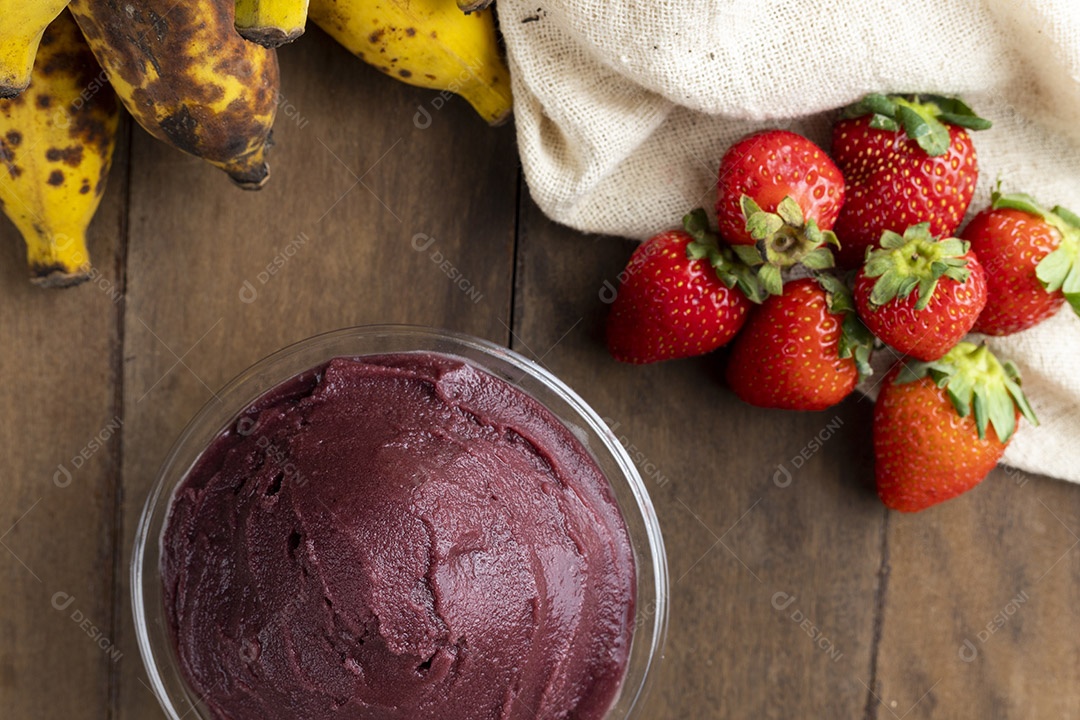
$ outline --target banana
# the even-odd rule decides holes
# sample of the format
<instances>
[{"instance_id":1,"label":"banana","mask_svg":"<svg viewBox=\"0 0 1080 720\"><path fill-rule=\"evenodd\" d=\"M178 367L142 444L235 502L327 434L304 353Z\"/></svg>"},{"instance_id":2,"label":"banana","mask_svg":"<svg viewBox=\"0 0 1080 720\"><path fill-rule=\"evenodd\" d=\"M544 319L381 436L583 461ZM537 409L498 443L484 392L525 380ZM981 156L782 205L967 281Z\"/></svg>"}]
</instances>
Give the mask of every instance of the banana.
<instances>
[{"instance_id":1,"label":"banana","mask_svg":"<svg viewBox=\"0 0 1080 720\"><path fill-rule=\"evenodd\" d=\"M50 288L74 285L91 277L92 272L85 237L86 229L99 205L109 172L119 118L119 104L70 13L63 12L45 30L27 91L14 98L0 100L0 206L21 233L27 245L27 258L33 283Z\"/></svg>"},{"instance_id":2,"label":"banana","mask_svg":"<svg viewBox=\"0 0 1080 720\"><path fill-rule=\"evenodd\" d=\"M0 98L15 96L28 86L38 47L44 30L68 4L68 0L0 0Z\"/></svg>"},{"instance_id":3,"label":"banana","mask_svg":"<svg viewBox=\"0 0 1080 720\"><path fill-rule=\"evenodd\" d=\"M238 33L246 39L269 48L275 48L295 40L304 33L308 9L308 0L235 0L235 26Z\"/></svg>"},{"instance_id":4,"label":"banana","mask_svg":"<svg viewBox=\"0 0 1080 720\"><path fill-rule=\"evenodd\" d=\"M149 133L183 151L202 158L225 171L243 189L259 189L270 176L265 154L280 95L280 80L275 52L239 38L234 29L235 0L139 0L73 0L69 6L98 60L128 111Z\"/></svg>"},{"instance_id":5,"label":"banana","mask_svg":"<svg viewBox=\"0 0 1080 720\"><path fill-rule=\"evenodd\" d=\"M464 97L485 120L496 125L508 119L512 106L509 71L500 53L495 30L493 14L491 8L466 15L458 8L456 0L310 0L310 18L352 53L387 74L412 85L455 92Z\"/></svg>"}]
</instances>

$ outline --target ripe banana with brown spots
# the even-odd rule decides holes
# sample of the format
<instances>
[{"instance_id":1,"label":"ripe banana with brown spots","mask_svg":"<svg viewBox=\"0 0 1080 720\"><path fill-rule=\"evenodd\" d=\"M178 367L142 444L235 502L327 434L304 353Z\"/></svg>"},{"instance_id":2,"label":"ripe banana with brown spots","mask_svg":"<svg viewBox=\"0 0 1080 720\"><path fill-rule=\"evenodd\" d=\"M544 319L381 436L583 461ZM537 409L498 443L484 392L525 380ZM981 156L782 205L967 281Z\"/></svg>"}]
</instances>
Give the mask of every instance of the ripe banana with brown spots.
<instances>
[{"instance_id":1,"label":"ripe banana with brown spots","mask_svg":"<svg viewBox=\"0 0 1080 720\"><path fill-rule=\"evenodd\" d=\"M116 92L132 115L147 132L183 151L202 158L225 171L241 188L259 189L270 175L265 155L278 102L280 81L275 51L244 40L234 30L235 0L139 0L73 0L69 6Z\"/></svg>"},{"instance_id":2,"label":"ripe banana with brown spots","mask_svg":"<svg viewBox=\"0 0 1080 720\"><path fill-rule=\"evenodd\" d=\"M309 14L312 20L351 52L381 71L406 83L427 88L452 91L464 97L485 120L492 124L501 123L508 118L512 108L509 71L500 53L495 28L493 11L489 8L468 14L463 13L455 0L310 0Z\"/></svg>"},{"instance_id":3,"label":"ripe banana with brown spots","mask_svg":"<svg viewBox=\"0 0 1080 720\"><path fill-rule=\"evenodd\" d=\"M89 278L92 272L86 244L86 230L100 202L110 167L119 117L119 104L71 15L64 11L47 27L42 38L28 88L15 98L0 100L0 206L25 239L32 281L45 287L71 286Z\"/></svg>"},{"instance_id":4,"label":"ripe banana with brown spots","mask_svg":"<svg viewBox=\"0 0 1080 720\"><path fill-rule=\"evenodd\" d=\"M235 26L238 33L246 39L269 48L275 48L295 40L304 33L308 9L308 0L235 0Z\"/></svg>"},{"instance_id":5,"label":"ripe banana with brown spots","mask_svg":"<svg viewBox=\"0 0 1080 720\"><path fill-rule=\"evenodd\" d=\"M0 0L0 98L15 96L27 87L42 34L46 28L68 4L68 0Z\"/></svg>"}]
</instances>

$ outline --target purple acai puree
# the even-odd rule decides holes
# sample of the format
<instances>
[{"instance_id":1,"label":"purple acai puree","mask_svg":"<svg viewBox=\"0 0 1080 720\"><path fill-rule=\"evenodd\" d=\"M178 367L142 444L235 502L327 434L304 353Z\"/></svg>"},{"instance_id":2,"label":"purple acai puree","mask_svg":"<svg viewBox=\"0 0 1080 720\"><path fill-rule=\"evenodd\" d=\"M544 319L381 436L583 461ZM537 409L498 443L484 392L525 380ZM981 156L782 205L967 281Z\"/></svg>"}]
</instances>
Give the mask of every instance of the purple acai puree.
<instances>
[{"instance_id":1,"label":"purple acai puree","mask_svg":"<svg viewBox=\"0 0 1080 720\"><path fill-rule=\"evenodd\" d=\"M165 608L183 675L212 713L223 720L428 719L600 720L611 706L624 676L633 628L635 569L627 532L606 480L582 444L542 405L513 386L454 357L410 353L336 360L291 379L268 393L210 444L176 492L162 540Z\"/></svg>"}]
</instances>

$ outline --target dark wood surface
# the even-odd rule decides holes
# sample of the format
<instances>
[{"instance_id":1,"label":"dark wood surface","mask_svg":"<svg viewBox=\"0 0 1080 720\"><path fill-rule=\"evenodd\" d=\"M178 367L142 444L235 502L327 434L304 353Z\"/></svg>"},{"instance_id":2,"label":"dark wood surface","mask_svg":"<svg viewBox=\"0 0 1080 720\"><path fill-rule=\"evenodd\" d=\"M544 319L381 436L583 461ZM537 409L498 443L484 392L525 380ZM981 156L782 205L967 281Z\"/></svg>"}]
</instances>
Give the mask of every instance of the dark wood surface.
<instances>
[{"instance_id":1,"label":"dark wood surface","mask_svg":"<svg viewBox=\"0 0 1080 720\"><path fill-rule=\"evenodd\" d=\"M160 718L133 637L127 574L135 523L158 466L187 420L233 375L282 345L334 328L380 321L444 326L508 345L555 371L605 417L639 462L663 526L672 571L670 632L646 718L1055 718L1080 716L1080 549L1080 490L1064 483L998 469L978 490L925 514L905 516L885 512L873 492L868 402L854 399L821 414L762 411L742 405L722 386L723 355L638 369L613 363L602 348L604 281L613 282L634 247L628 240L580 235L544 218L520 178L512 127L489 129L459 99L446 104L423 130L412 122L418 106L430 108L436 94L399 84L367 68L315 30L280 54L288 113L278 118L270 184L258 194L233 189L223 174L128 127L89 243L100 277L75 289L45 291L27 283L22 246L10 224L0 223L0 438L0 715L6 718Z\"/></svg>"}]
</instances>

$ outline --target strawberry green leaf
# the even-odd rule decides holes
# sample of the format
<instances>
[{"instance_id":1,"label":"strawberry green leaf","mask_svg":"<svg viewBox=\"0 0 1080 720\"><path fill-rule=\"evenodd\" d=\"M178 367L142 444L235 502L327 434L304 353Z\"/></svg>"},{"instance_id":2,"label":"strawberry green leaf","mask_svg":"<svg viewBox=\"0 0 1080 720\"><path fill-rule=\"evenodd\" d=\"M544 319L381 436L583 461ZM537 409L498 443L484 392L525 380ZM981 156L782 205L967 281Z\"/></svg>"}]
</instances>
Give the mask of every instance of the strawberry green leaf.
<instances>
[{"instance_id":1,"label":"strawberry green leaf","mask_svg":"<svg viewBox=\"0 0 1080 720\"><path fill-rule=\"evenodd\" d=\"M1049 254L1036 266L1036 277L1048 292L1054 292L1060 290L1072 267L1073 260L1065 249L1060 247Z\"/></svg>"},{"instance_id":2,"label":"strawberry green leaf","mask_svg":"<svg viewBox=\"0 0 1080 720\"><path fill-rule=\"evenodd\" d=\"M951 141L948 128L931 113L923 111L923 106L913 106L905 102L897 105L897 117L903 126L908 137L916 141L921 148L930 156L939 156L946 153Z\"/></svg>"},{"instance_id":3,"label":"strawberry green leaf","mask_svg":"<svg viewBox=\"0 0 1080 720\"><path fill-rule=\"evenodd\" d=\"M707 234L711 234L707 214L703 208L697 208L683 217L683 227L691 236L700 241L704 239Z\"/></svg>"},{"instance_id":4,"label":"strawberry green leaf","mask_svg":"<svg viewBox=\"0 0 1080 720\"><path fill-rule=\"evenodd\" d=\"M835 275L827 273L816 274L815 278L819 285L827 294L829 311L838 314L855 312L855 305L852 293L847 284L841 279Z\"/></svg>"},{"instance_id":5,"label":"strawberry green leaf","mask_svg":"<svg viewBox=\"0 0 1080 720\"><path fill-rule=\"evenodd\" d=\"M895 298L902 298L907 296L917 281L911 278L903 277L891 272L885 272L871 290L870 300L873 305L879 306L884 305Z\"/></svg>"},{"instance_id":6,"label":"strawberry green leaf","mask_svg":"<svg viewBox=\"0 0 1080 720\"><path fill-rule=\"evenodd\" d=\"M782 219L784 223L796 227L800 227L805 224L804 215L802 209L794 198L789 195L784 198L777 206L777 212Z\"/></svg>"},{"instance_id":7,"label":"strawberry green leaf","mask_svg":"<svg viewBox=\"0 0 1080 720\"><path fill-rule=\"evenodd\" d=\"M758 272L758 277L767 293L771 295L783 295L783 282L781 270L777 266L769 264L763 264Z\"/></svg>"},{"instance_id":8,"label":"strawberry green leaf","mask_svg":"<svg viewBox=\"0 0 1080 720\"><path fill-rule=\"evenodd\" d=\"M700 243L691 243L687 245L687 254L688 258L696 260L705 259L710 259L712 253L709 248Z\"/></svg>"},{"instance_id":9,"label":"strawberry green leaf","mask_svg":"<svg viewBox=\"0 0 1080 720\"><path fill-rule=\"evenodd\" d=\"M944 257L941 259L946 260L964 255L970 247L970 243L956 238L946 238L939 241L938 244Z\"/></svg>"},{"instance_id":10,"label":"strawberry green leaf","mask_svg":"<svg viewBox=\"0 0 1080 720\"><path fill-rule=\"evenodd\" d=\"M942 372L938 377L938 385L945 388L949 397L958 413L962 417L966 417L974 411L981 438L985 430L985 407L980 399L974 397L974 384L971 378L965 375L959 375L951 369L948 373Z\"/></svg>"},{"instance_id":11,"label":"strawberry green leaf","mask_svg":"<svg viewBox=\"0 0 1080 720\"><path fill-rule=\"evenodd\" d=\"M842 325L841 336L838 345L839 358L854 358L858 375L861 381L873 375L873 369L869 362L875 338L872 332L864 325L855 312L847 312Z\"/></svg>"},{"instance_id":12,"label":"strawberry green leaf","mask_svg":"<svg viewBox=\"0 0 1080 720\"><path fill-rule=\"evenodd\" d=\"M758 211L747 217L746 224L746 229L749 235L755 239L760 240L771 236L777 233L785 225L783 219L777 214Z\"/></svg>"},{"instance_id":13,"label":"strawberry green leaf","mask_svg":"<svg viewBox=\"0 0 1080 720\"><path fill-rule=\"evenodd\" d=\"M740 207L745 218L749 219L753 215L763 212L762 208L749 195L743 194L740 199Z\"/></svg>"},{"instance_id":14,"label":"strawberry green leaf","mask_svg":"<svg viewBox=\"0 0 1080 720\"><path fill-rule=\"evenodd\" d=\"M880 241L881 246L888 249L897 249L903 246L906 242L905 238L899 234L893 231L885 231Z\"/></svg>"},{"instance_id":15,"label":"strawberry green leaf","mask_svg":"<svg viewBox=\"0 0 1080 720\"><path fill-rule=\"evenodd\" d=\"M1065 295L1071 295L1080 293L1080 267L1074 259L1073 264L1062 285L1062 290Z\"/></svg>"},{"instance_id":16,"label":"strawberry green leaf","mask_svg":"<svg viewBox=\"0 0 1080 720\"><path fill-rule=\"evenodd\" d=\"M1019 372L1014 364L1010 361L1006 361L1002 363L1006 376L1003 382L1016 407L1020 410L1021 413L1032 425L1037 426L1039 422L1025 395L1021 389Z\"/></svg>"},{"instance_id":17,"label":"strawberry green leaf","mask_svg":"<svg viewBox=\"0 0 1080 720\"><path fill-rule=\"evenodd\" d=\"M1080 293L1065 293L1065 297L1066 301L1077 315L1080 315Z\"/></svg>"},{"instance_id":18,"label":"strawberry green leaf","mask_svg":"<svg viewBox=\"0 0 1080 720\"><path fill-rule=\"evenodd\" d=\"M928 376L928 367L929 363L910 360L902 365L894 380L894 384L907 384Z\"/></svg>"},{"instance_id":19,"label":"strawberry green leaf","mask_svg":"<svg viewBox=\"0 0 1080 720\"><path fill-rule=\"evenodd\" d=\"M897 132L900 130L900 126L894 119L878 114L874 114L869 124L871 128L893 132Z\"/></svg>"},{"instance_id":20,"label":"strawberry green leaf","mask_svg":"<svg viewBox=\"0 0 1080 720\"><path fill-rule=\"evenodd\" d=\"M755 267L764 263L764 259L756 246L744 245L733 245L732 249L740 260L751 267Z\"/></svg>"},{"instance_id":21,"label":"strawberry green leaf","mask_svg":"<svg viewBox=\"0 0 1080 720\"><path fill-rule=\"evenodd\" d=\"M924 96L925 100L936 105L939 111L937 116L943 122L972 130L982 130L989 129L992 125L991 121L979 117L969 106L959 99L935 95Z\"/></svg>"},{"instance_id":22,"label":"strawberry green leaf","mask_svg":"<svg viewBox=\"0 0 1080 720\"><path fill-rule=\"evenodd\" d=\"M926 308L930 301L937 286L937 282L939 275L923 278L918 281L919 292L918 299L915 307L918 311Z\"/></svg>"},{"instance_id":23,"label":"strawberry green leaf","mask_svg":"<svg viewBox=\"0 0 1080 720\"><path fill-rule=\"evenodd\" d=\"M944 123L976 131L985 130L992 127L992 122L981 117L960 115L951 113L940 113L937 118Z\"/></svg>"},{"instance_id":24,"label":"strawberry green leaf","mask_svg":"<svg viewBox=\"0 0 1080 720\"><path fill-rule=\"evenodd\" d=\"M1080 233L1070 229L1064 236L1059 247L1042 259L1036 267L1036 277L1047 291L1051 293L1061 291L1074 311L1080 315L1080 237Z\"/></svg>"},{"instance_id":25,"label":"strawberry green leaf","mask_svg":"<svg viewBox=\"0 0 1080 720\"><path fill-rule=\"evenodd\" d=\"M740 289L750 300L756 304L762 303L767 296L762 283L756 274L749 268L743 264L735 274L736 284Z\"/></svg>"},{"instance_id":26,"label":"strawberry green leaf","mask_svg":"<svg viewBox=\"0 0 1080 720\"><path fill-rule=\"evenodd\" d=\"M1012 209L1027 213L1042 218L1046 218L1049 213L1030 195L1023 193L1019 193L1001 194L995 191L992 198L991 209Z\"/></svg>"},{"instance_id":27,"label":"strawberry green leaf","mask_svg":"<svg viewBox=\"0 0 1080 720\"><path fill-rule=\"evenodd\" d=\"M801 263L806 267L812 270L822 270L831 268L835 266L835 260L830 250L825 247L820 247L801 258Z\"/></svg>"},{"instance_id":28,"label":"strawberry green leaf","mask_svg":"<svg viewBox=\"0 0 1080 720\"><path fill-rule=\"evenodd\" d=\"M874 128L893 131L900 129L895 120L896 106L887 96L879 93L872 93L865 96L860 100L843 109L842 116L846 118L853 118L871 115L870 125Z\"/></svg>"},{"instance_id":29,"label":"strawberry green leaf","mask_svg":"<svg viewBox=\"0 0 1080 720\"><path fill-rule=\"evenodd\" d=\"M1016 410L1012 396L1008 393L993 392L993 393L975 394L976 402L985 405L987 417L981 424L977 424L981 437L985 437L985 433L988 422L992 424L999 437L1011 437L1016 430Z\"/></svg>"},{"instance_id":30,"label":"strawberry green leaf","mask_svg":"<svg viewBox=\"0 0 1080 720\"><path fill-rule=\"evenodd\" d=\"M1080 215L1078 215L1072 211L1059 205L1053 208L1052 212L1074 228L1080 228Z\"/></svg>"}]
</instances>

